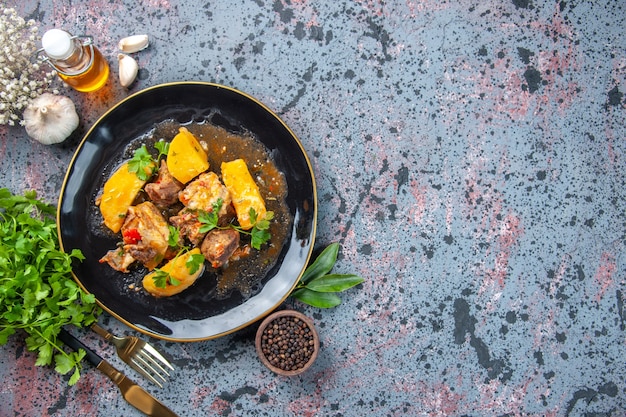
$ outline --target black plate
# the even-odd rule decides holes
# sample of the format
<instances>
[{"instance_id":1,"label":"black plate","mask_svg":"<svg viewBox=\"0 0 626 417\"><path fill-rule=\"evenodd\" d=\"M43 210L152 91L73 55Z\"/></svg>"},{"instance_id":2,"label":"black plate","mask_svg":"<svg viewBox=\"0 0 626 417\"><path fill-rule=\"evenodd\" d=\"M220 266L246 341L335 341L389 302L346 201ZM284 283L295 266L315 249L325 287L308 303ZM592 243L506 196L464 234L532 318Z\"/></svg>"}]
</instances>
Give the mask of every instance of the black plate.
<instances>
[{"instance_id":1,"label":"black plate","mask_svg":"<svg viewBox=\"0 0 626 417\"><path fill-rule=\"evenodd\" d=\"M201 82L183 82L159 85L139 92L120 102L100 118L82 140L70 164L62 189L58 207L58 226L61 248L67 252L80 248L86 259L74 267L74 277L83 289L94 295L102 308L131 327L156 338L177 341L195 341L219 337L245 327L270 313L288 296L306 267L313 248L316 226L317 204L315 182L310 162L298 138L280 118L256 99L229 87ZM168 119L174 119L183 124L208 119L212 123L234 132L250 132L268 148L279 170L285 174L288 187L287 203L294 220L292 229L276 264L259 282L255 291L245 296L236 291L227 298L217 300L207 296L204 286L208 280L199 279L193 287L175 296L157 299L142 291L130 290L123 274L98 261L107 251L115 247L116 241L102 232L102 226L93 221L95 200L109 174L119 162L128 144L136 138L149 132L156 124Z\"/></svg>"}]
</instances>

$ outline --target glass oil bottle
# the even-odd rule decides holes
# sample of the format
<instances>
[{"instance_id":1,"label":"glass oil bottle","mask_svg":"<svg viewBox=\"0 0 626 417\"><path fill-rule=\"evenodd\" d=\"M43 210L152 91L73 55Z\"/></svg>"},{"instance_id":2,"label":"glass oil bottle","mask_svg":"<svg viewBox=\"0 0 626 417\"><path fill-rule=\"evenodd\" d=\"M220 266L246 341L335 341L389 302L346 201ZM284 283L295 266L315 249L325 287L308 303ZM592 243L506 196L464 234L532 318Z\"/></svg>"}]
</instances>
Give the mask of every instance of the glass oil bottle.
<instances>
[{"instance_id":1,"label":"glass oil bottle","mask_svg":"<svg viewBox=\"0 0 626 417\"><path fill-rule=\"evenodd\" d=\"M109 75L109 65L98 49L94 46L92 36L74 36L64 30L56 29L51 29L42 36L42 48L36 52L41 61L47 62L57 72L59 77L67 84L76 90L82 92L93 92L103 87L107 82Z\"/></svg>"}]
</instances>

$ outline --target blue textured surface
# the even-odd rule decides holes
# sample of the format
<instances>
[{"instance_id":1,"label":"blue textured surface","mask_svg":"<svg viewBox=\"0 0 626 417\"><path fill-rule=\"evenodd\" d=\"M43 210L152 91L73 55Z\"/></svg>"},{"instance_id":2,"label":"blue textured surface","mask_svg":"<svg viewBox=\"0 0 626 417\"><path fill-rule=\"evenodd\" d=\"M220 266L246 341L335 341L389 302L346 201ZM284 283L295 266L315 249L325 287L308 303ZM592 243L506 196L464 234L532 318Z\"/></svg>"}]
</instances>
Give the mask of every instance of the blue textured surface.
<instances>
[{"instance_id":1,"label":"blue textured surface","mask_svg":"<svg viewBox=\"0 0 626 417\"><path fill-rule=\"evenodd\" d=\"M460 0L372 1L142 1L33 1L7 1L24 15L38 19L43 30L61 26L75 33L90 33L112 64L113 74L106 90L89 96L63 89L76 103L82 119L78 131L63 144L49 147L32 142L20 128L0 127L0 182L18 193L32 187L50 201L56 201L68 162L83 134L107 108L134 91L168 81L198 80L222 83L253 95L281 116L300 138L314 166L319 195L318 248L337 240L343 245L335 271L363 275L365 283L343 295L343 305L331 310L319 310L291 301L287 304L313 317L320 333L323 351L309 373L288 380L264 369L253 348L254 327L217 340L188 344L152 341L174 359L177 370L165 390L150 390L181 416L522 416L623 416L626 412L625 258L626 79L625 2L613 1ZM80 383L71 388L49 368L38 368L19 336L0 349L0 416L49 416L138 415L103 376L86 368ZM153 43L136 56L142 70L129 92L117 83L116 44L122 36L148 32ZM87 332L81 337L123 370L111 347ZM129 329L105 316L102 323L120 334Z\"/></svg>"}]
</instances>

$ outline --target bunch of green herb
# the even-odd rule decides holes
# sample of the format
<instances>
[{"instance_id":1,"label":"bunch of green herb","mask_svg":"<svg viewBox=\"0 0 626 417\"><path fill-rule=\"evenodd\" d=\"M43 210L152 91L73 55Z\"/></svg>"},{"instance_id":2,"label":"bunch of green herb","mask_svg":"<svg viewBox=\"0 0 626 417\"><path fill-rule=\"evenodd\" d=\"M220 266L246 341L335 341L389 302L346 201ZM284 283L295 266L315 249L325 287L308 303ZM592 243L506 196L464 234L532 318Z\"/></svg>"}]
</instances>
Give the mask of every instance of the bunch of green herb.
<instances>
[{"instance_id":1,"label":"bunch of green herb","mask_svg":"<svg viewBox=\"0 0 626 417\"><path fill-rule=\"evenodd\" d=\"M249 213L250 221L253 226L249 231L245 230L238 226L233 224L226 226L219 226L218 221L218 214L223 204L223 201L220 197L212 206L212 211L208 212L202 211L199 214L198 219L203 225L200 229L200 233L206 233L214 229L226 229L231 228L238 231L239 233L251 236L251 246L255 249L260 250L262 245L268 241L272 237L269 231L270 223L274 216L273 211L267 211L264 217L259 219L256 211L251 207Z\"/></svg>"},{"instance_id":2,"label":"bunch of green herb","mask_svg":"<svg viewBox=\"0 0 626 417\"><path fill-rule=\"evenodd\" d=\"M36 366L42 366L54 363L56 371L62 374L73 372L69 380L71 386L80 378L80 361L86 355L84 351L66 353L56 336L64 325L86 326L94 322L100 310L95 303L94 296L83 292L71 277L72 261L85 259L79 249L67 254L59 249L54 207L38 199L35 191L26 192L23 197L15 195L5 188L0 188L0 345L6 344L10 336L20 329L27 334L26 343L28 350L37 352Z\"/></svg>"},{"instance_id":3,"label":"bunch of green herb","mask_svg":"<svg viewBox=\"0 0 626 417\"><path fill-rule=\"evenodd\" d=\"M363 278L353 274L329 274L336 261L339 249L339 244L335 242L325 248L312 264L308 266L291 295L295 298L311 306L322 308L330 308L341 304L341 298L336 294L351 288L363 282Z\"/></svg>"}]
</instances>

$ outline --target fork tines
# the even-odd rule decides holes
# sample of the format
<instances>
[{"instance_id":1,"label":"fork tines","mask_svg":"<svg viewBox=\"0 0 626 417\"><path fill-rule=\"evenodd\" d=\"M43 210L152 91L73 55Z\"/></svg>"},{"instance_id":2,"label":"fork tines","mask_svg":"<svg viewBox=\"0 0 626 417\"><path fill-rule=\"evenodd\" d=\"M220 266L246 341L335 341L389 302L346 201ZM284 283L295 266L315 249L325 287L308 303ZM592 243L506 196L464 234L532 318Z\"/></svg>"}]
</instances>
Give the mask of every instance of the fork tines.
<instances>
[{"instance_id":1,"label":"fork tines","mask_svg":"<svg viewBox=\"0 0 626 417\"><path fill-rule=\"evenodd\" d=\"M165 382L170 375L168 369L174 371L173 366L151 345L135 336L129 336L119 337L112 334L100 326L96 323L91 325L91 329L104 338L115 345L118 356L135 370L147 379L162 388L162 382Z\"/></svg>"},{"instance_id":2,"label":"fork tines","mask_svg":"<svg viewBox=\"0 0 626 417\"><path fill-rule=\"evenodd\" d=\"M173 371L174 367L155 349L150 345L144 342L140 342L143 346L139 347L130 358L131 363L130 364L135 370L160 387L163 388L162 382L166 382L170 374L167 368Z\"/></svg>"},{"instance_id":3,"label":"fork tines","mask_svg":"<svg viewBox=\"0 0 626 417\"><path fill-rule=\"evenodd\" d=\"M149 344L140 340L133 355L130 356L130 363L131 367L155 384L162 388L162 382L166 382L170 375L167 368L174 370L171 364L155 349Z\"/></svg>"}]
</instances>

